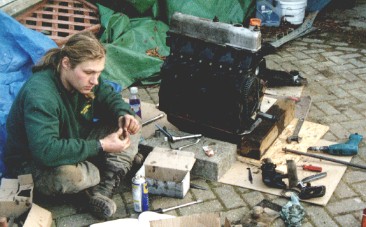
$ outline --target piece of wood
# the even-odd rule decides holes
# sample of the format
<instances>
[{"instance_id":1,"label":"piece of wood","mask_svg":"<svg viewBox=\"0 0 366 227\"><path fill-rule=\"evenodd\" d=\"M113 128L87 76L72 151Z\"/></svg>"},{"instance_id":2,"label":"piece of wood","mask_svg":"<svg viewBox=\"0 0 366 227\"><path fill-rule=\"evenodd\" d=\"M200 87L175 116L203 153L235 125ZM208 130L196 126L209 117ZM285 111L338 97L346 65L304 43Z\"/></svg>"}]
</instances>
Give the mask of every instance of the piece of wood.
<instances>
[{"instance_id":1,"label":"piece of wood","mask_svg":"<svg viewBox=\"0 0 366 227\"><path fill-rule=\"evenodd\" d=\"M270 88L266 88L265 93L265 94L270 95L280 96L289 97L301 97L304 86L281 86L283 87Z\"/></svg>"},{"instance_id":2,"label":"piece of wood","mask_svg":"<svg viewBox=\"0 0 366 227\"><path fill-rule=\"evenodd\" d=\"M29 28L43 33L55 41L58 46L62 46L68 39L72 35L82 31L90 31L94 33L99 32L101 26L99 19L98 8L94 5L84 0L58 0L50 1L44 0L41 2L28 9L23 13L19 14L16 18L20 23Z\"/></svg>"},{"instance_id":3,"label":"piece of wood","mask_svg":"<svg viewBox=\"0 0 366 227\"><path fill-rule=\"evenodd\" d=\"M274 142L264 155L262 156L260 160L257 160L245 157L238 156L238 160L246 163L260 167L263 159L267 158L271 158L272 162L277 165L277 169L281 172L286 172L286 159L294 159L298 161L300 157L293 154L285 154L281 151L283 147L287 147L288 149L292 149L301 151L306 152L308 147L313 145L329 130L329 126L322 125L306 121L304 122L299 134L302 138L301 143L294 143L288 144L286 141L287 137L291 135L296 126L298 119L296 118L291 121L291 122Z\"/></svg>"},{"instance_id":4,"label":"piece of wood","mask_svg":"<svg viewBox=\"0 0 366 227\"><path fill-rule=\"evenodd\" d=\"M286 159L295 158L298 167L297 171L299 180L314 174L313 172L302 170L301 166L305 164L308 165L321 166L323 172L327 172L327 177L311 182L312 186L326 185L326 194L322 197L309 199L301 201L324 206L329 202L332 195L346 170L347 166L340 164L323 160L321 160L310 157L290 155L278 150L277 153L277 161L280 157L281 162L286 162ZM281 195L282 190L274 188L267 187L262 181L261 171L259 167L238 161L232 165L231 169L226 172L219 180L219 182L242 187L275 195ZM351 161L352 157L348 156L333 156L326 154L321 154L324 156L338 159L347 162ZM253 184L250 183L246 175L242 173L249 167L252 168ZM327 146L335 143L333 142L323 140L318 140L313 146ZM284 183L288 184L288 180L284 179Z\"/></svg>"},{"instance_id":5,"label":"piece of wood","mask_svg":"<svg viewBox=\"0 0 366 227\"><path fill-rule=\"evenodd\" d=\"M32 206L23 226L26 227L33 227L37 226L44 227L51 227L52 225L52 213L49 211L33 203Z\"/></svg>"},{"instance_id":6,"label":"piece of wood","mask_svg":"<svg viewBox=\"0 0 366 227\"><path fill-rule=\"evenodd\" d=\"M4 0L0 1L0 9L4 11L6 13L11 16L15 16L33 6L41 2L42 0Z\"/></svg>"},{"instance_id":7,"label":"piece of wood","mask_svg":"<svg viewBox=\"0 0 366 227\"><path fill-rule=\"evenodd\" d=\"M263 120L261 124L251 133L242 137L238 145L238 154L242 156L251 158L259 160L267 151L271 145L293 119L295 111L295 101L288 99L278 99L274 105L270 107L266 113L275 116L277 119L276 123L268 120Z\"/></svg>"}]
</instances>

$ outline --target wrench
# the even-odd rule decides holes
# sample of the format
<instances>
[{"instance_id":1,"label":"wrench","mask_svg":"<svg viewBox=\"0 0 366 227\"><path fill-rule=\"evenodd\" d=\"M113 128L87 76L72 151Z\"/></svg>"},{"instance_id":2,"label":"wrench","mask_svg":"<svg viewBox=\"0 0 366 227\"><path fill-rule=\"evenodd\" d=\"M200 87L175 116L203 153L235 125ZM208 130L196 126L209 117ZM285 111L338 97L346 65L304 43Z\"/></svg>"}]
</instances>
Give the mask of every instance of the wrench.
<instances>
[{"instance_id":1,"label":"wrench","mask_svg":"<svg viewBox=\"0 0 366 227\"><path fill-rule=\"evenodd\" d=\"M298 119L295 129L292 135L287 138L287 143L292 143L290 142L295 141L299 144L302 138L300 136L299 138L299 133L304 122L309 111L311 103L311 97L309 96L303 96L305 97L301 97L297 103L296 102L295 115Z\"/></svg>"},{"instance_id":2,"label":"wrench","mask_svg":"<svg viewBox=\"0 0 366 227\"><path fill-rule=\"evenodd\" d=\"M185 136L174 136L165 130L160 126L156 124L154 125L167 137L170 142L174 142L182 140L194 138L198 138L202 137L202 134L197 134Z\"/></svg>"},{"instance_id":3,"label":"wrench","mask_svg":"<svg viewBox=\"0 0 366 227\"><path fill-rule=\"evenodd\" d=\"M299 133L304 122L304 118L299 118L294 131L293 134L286 139L287 143L291 143L293 141L297 141L295 142L300 143L302 138L299 135Z\"/></svg>"}]
</instances>

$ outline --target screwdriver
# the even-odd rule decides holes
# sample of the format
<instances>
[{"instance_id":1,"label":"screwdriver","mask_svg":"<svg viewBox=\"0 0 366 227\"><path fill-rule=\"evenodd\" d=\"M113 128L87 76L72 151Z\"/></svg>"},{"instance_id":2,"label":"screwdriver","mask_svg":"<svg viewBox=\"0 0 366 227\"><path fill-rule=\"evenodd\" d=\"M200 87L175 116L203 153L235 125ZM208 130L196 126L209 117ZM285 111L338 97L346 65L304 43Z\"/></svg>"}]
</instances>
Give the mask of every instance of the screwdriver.
<instances>
[{"instance_id":1,"label":"screwdriver","mask_svg":"<svg viewBox=\"0 0 366 227\"><path fill-rule=\"evenodd\" d=\"M322 172L322 167L310 165L302 165L303 170L305 170L315 172Z\"/></svg>"}]
</instances>

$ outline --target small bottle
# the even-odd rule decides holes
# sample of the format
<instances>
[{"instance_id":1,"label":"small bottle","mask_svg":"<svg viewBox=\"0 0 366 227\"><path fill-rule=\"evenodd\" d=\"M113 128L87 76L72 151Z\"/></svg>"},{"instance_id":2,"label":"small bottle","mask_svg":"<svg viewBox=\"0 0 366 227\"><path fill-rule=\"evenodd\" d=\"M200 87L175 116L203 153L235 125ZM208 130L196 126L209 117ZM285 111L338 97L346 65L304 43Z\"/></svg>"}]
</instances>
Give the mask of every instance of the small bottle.
<instances>
[{"instance_id":1,"label":"small bottle","mask_svg":"<svg viewBox=\"0 0 366 227\"><path fill-rule=\"evenodd\" d=\"M136 87L131 87L130 90L129 105L130 103L131 108L136 114L137 115L141 118L142 118L141 109L141 102L138 96L138 88Z\"/></svg>"}]
</instances>

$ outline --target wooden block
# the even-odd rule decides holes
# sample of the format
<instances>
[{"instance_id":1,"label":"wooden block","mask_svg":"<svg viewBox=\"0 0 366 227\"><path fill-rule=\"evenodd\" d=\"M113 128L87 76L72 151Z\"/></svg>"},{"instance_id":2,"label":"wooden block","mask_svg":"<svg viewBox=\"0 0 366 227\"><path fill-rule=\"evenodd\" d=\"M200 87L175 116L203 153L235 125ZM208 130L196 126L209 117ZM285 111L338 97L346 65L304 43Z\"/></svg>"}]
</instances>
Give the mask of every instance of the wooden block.
<instances>
[{"instance_id":1,"label":"wooden block","mask_svg":"<svg viewBox=\"0 0 366 227\"><path fill-rule=\"evenodd\" d=\"M266 112L272 115L278 119L275 123L268 120L263 120L261 124L251 133L242 137L238 145L238 154L242 156L252 158L258 160L262 157L275 140L282 132L290 122L294 119L295 109L295 101L288 99L278 99L274 105Z\"/></svg>"}]
</instances>

